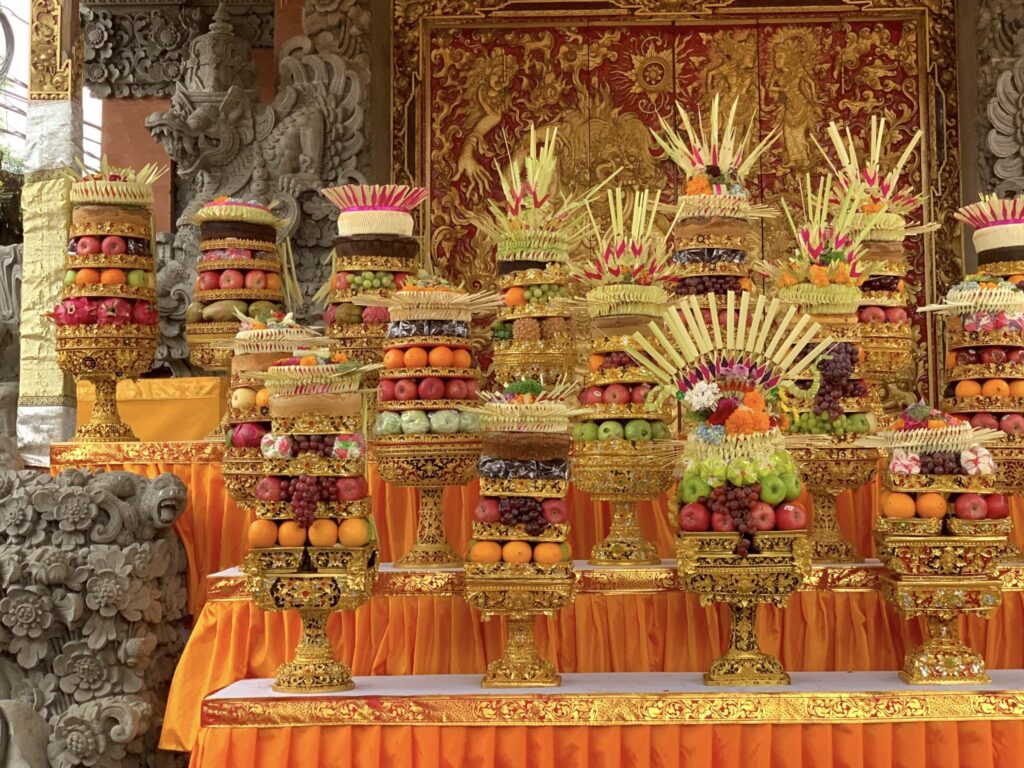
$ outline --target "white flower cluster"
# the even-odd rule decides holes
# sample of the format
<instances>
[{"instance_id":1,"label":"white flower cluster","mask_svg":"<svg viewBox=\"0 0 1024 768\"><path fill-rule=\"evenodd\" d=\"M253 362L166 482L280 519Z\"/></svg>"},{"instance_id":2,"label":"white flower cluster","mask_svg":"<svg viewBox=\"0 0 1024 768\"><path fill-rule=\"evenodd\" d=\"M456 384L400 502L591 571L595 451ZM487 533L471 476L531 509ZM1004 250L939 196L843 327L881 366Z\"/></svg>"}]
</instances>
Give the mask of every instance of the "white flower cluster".
<instances>
[{"instance_id":1,"label":"white flower cluster","mask_svg":"<svg viewBox=\"0 0 1024 768\"><path fill-rule=\"evenodd\" d=\"M689 410L693 412L708 410L714 410L722 394L717 382L713 381L700 381L684 394L684 402Z\"/></svg>"}]
</instances>

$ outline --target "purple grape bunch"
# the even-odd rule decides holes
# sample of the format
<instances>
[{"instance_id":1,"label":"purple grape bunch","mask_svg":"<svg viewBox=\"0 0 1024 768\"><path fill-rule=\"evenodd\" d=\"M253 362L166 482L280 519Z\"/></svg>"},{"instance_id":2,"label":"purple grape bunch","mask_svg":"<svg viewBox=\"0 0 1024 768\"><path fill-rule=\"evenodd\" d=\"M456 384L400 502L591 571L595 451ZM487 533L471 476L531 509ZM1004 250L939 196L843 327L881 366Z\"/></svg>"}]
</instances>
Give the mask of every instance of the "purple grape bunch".
<instances>
[{"instance_id":1,"label":"purple grape bunch","mask_svg":"<svg viewBox=\"0 0 1024 768\"><path fill-rule=\"evenodd\" d=\"M750 553L753 542L752 534L757 529L748 523L748 514L760 498L761 489L759 484L740 487L727 484L714 488L709 497L708 506L712 513L724 513L729 515L733 520L736 530L742 535L735 553L742 557L746 556Z\"/></svg>"},{"instance_id":2,"label":"purple grape bunch","mask_svg":"<svg viewBox=\"0 0 1024 768\"><path fill-rule=\"evenodd\" d=\"M292 447L292 457L296 457L303 454L311 453L324 458L331 458L336 439L336 435L297 435L294 439Z\"/></svg>"},{"instance_id":3,"label":"purple grape bunch","mask_svg":"<svg viewBox=\"0 0 1024 768\"><path fill-rule=\"evenodd\" d=\"M339 501L337 478L302 475L282 482L282 500L291 501L292 515L302 528L308 528L315 521L318 502L323 502L327 503Z\"/></svg>"},{"instance_id":4,"label":"purple grape bunch","mask_svg":"<svg viewBox=\"0 0 1024 768\"><path fill-rule=\"evenodd\" d=\"M842 398L859 396L864 387L862 382L851 382L850 379L859 355L856 346L848 342L842 342L833 346L830 352L819 360L817 365L820 376L820 384L812 406L815 415L827 414L831 419L836 419L843 415Z\"/></svg>"},{"instance_id":5,"label":"purple grape bunch","mask_svg":"<svg viewBox=\"0 0 1024 768\"><path fill-rule=\"evenodd\" d=\"M501 497L499 501L499 510L502 524L511 526L516 525L524 525L527 535L534 536L541 534L547 526L542 511L542 504L540 500L528 497Z\"/></svg>"}]
</instances>

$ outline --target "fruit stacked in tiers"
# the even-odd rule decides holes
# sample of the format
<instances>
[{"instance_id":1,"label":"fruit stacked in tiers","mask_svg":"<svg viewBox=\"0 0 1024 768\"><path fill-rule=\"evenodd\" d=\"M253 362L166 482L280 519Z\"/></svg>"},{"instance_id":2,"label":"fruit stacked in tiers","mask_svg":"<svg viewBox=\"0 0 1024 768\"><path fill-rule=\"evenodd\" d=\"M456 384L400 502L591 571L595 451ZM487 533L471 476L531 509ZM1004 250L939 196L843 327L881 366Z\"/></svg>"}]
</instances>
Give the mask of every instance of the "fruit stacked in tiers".
<instances>
[{"instance_id":1,"label":"fruit stacked in tiers","mask_svg":"<svg viewBox=\"0 0 1024 768\"><path fill-rule=\"evenodd\" d=\"M921 199L910 187L899 187L899 179L922 135L920 130L913 135L894 164L887 171L883 169L883 153L887 141L885 120L872 115L867 150L859 159L855 142L848 128L844 135L835 123L830 123L828 131L838 162L833 164L831 157L821 149L843 189L857 187L865 191L859 213L853 218L852 226L855 231L864 230L865 273L858 319L864 326L861 331L865 352L864 366L871 384L879 386L898 380L904 389L911 389L917 383L912 326L912 301L906 290L905 280L909 267L903 243L906 238L936 229L936 224L908 226L907 217L921 206Z\"/></svg>"},{"instance_id":2,"label":"fruit stacked in tiers","mask_svg":"<svg viewBox=\"0 0 1024 768\"><path fill-rule=\"evenodd\" d=\"M377 437L408 435L465 433L478 431L478 420L471 414L459 412L459 406L475 403L481 372L475 361L470 341L470 321L474 312L495 306L497 296L484 294L471 295L440 278L421 272L406 281L402 288L390 296L359 296L356 300L370 306L390 307L391 320L388 324L384 343L383 364L377 391L378 411L374 432Z\"/></svg>"},{"instance_id":3,"label":"fruit stacked in tiers","mask_svg":"<svg viewBox=\"0 0 1024 768\"><path fill-rule=\"evenodd\" d=\"M1024 435L1024 303L1024 290L1005 280L984 275L970 275L950 289L943 304L925 308L946 314L946 382L943 404L944 409L969 419L973 427L999 429L1013 437Z\"/></svg>"},{"instance_id":4,"label":"fruit stacked in tiers","mask_svg":"<svg viewBox=\"0 0 1024 768\"><path fill-rule=\"evenodd\" d=\"M887 471L883 475L883 490L880 500L881 519L876 523L876 532L939 534L958 535L987 532L1006 525L974 522L1003 520L1009 517L1008 498L995 491L995 464L992 455L983 443L998 439L1001 434L995 430L973 428L965 419L933 409L923 402L907 408L879 437L889 451Z\"/></svg>"},{"instance_id":5,"label":"fruit stacked in tiers","mask_svg":"<svg viewBox=\"0 0 1024 768\"><path fill-rule=\"evenodd\" d=\"M556 156L557 130L545 134L541 143L531 126L529 153L522 159L512 158L506 168L499 171L504 197L503 205L491 202L491 218L480 222L480 230L497 244L496 256L499 287L505 299L492 328L493 344L493 375L503 381L512 376L528 374L551 380L572 374L577 363L572 313L568 302L562 300L569 295L569 254L582 238L586 224L586 206L596 189L572 198L553 194L558 172Z\"/></svg>"},{"instance_id":6,"label":"fruit stacked in tiers","mask_svg":"<svg viewBox=\"0 0 1024 768\"><path fill-rule=\"evenodd\" d=\"M955 213L954 217L974 229L972 241L978 257L978 273L1005 278L1012 283L1024 282L1024 196L1001 198L995 194L982 195L979 202L965 206Z\"/></svg>"},{"instance_id":7,"label":"fruit stacked in tiers","mask_svg":"<svg viewBox=\"0 0 1024 768\"><path fill-rule=\"evenodd\" d=\"M265 384L270 393L271 430L259 440L264 472L254 490L255 501L250 503L259 518L249 529L250 548L281 570L326 571L343 568L353 559L375 559L376 535L371 515L365 473L366 452L362 396L359 391L360 378L365 368L325 349L297 348L292 357L279 360L267 369ZM272 560L276 550L280 558Z\"/></svg>"},{"instance_id":8,"label":"fruit stacked in tiers","mask_svg":"<svg viewBox=\"0 0 1024 768\"><path fill-rule=\"evenodd\" d=\"M864 379L861 366L862 355L860 344L848 341L839 341L817 360L813 373L804 375L796 384L796 391L783 394L790 413L787 430L795 434L829 434L838 436L867 434L875 428L875 418L873 412L874 400L869 397L869 390Z\"/></svg>"},{"instance_id":9,"label":"fruit stacked in tiers","mask_svg":"<svg viewBox=\"0 0 1024 768\"><path fill-rule=\"evenodd\" d=\"M206 368L227 368L227 353L223 340L232 338L237 331L240 316L265 321L275 313L283 314L287 306L294 306L301 301L287 240L278 245L279 231L288 223L276 216L268 207L256 202L223 197L218 198L203 206L192 218L200 233L200 257L196 264L198 274L191 303L186 310L186 333L191 349L191 358L196 365Z\"/></svg>"},{"instance_id":10,"label":"fruit stacked in tiers","mask_svg":"<svg viewBox=\"0 0 1024 768\"><path fill-rule=\"evenodd\" d=\"M735 123L738 100L734 101L724 122L719 119L719 96L715 95L709 121L699 117L696 130L686 112L680 105L679 113L686 136L681 135L662 118L661 133L654 131L654 139L687 176L679 218L674 228L674 260L679 266L679 278L673 287L676 294L703 297L752 290L750 253L756 249L761 219L777 215L772 208L754 203L745 182L750 172L756 169L759 159L779 136L774 130L752 149L750 143L753 132L753 119L743 134Z\"/></svg>"},{"instance_id":11,"label":"fruit stacked in tiers","mask_svg":"<svg viewBox=\"0 0 1024 768\"><path fill-rule=\"evenodd\" d=\"M416 273L420 259L420 242L413 236L414 222L412 211L426 198L426 189L395 185L345 186L325 189L320 192L340 210L337 221L338 237L334 244L332 275L324 292L328 303L324 315L328 335L337 340L353 360L372 362L378 360L390 317L386 307L356 305L352 300L359 295L385 296L402 287L409 275Z\"/></svg>"},{"instance_id":12,"label":"fruit stacked in tiers","mask_svg":"<svg viewBox=\"0 0 1024 768\"><path fill-rule=\"evenodd\" d=\"M60 303L55 306L52 316L58 328L72 326L149 327L157 339L156 286L150 206L152 202L152 183L162 174L152 165L137 171L107 167L105 160L99 173L90 173L73 182L70 195L72 205L70 234Z\"/></svg>"},{"instance_id":13,"label":"fruit stacked in tiers","mask_svg":"<svg viewBox=\"0 0 1024 768\"><path fill-rule=\"evenodd\" d=\"M500 391L481 393L485 404L466 411L480 417L482 431L482 449L478 467L481 499L476 509L468 555L469 562L481 564L507 563L546 566L570 562L567 534L568 509L565 501L569 480L569 407L565 400L572 386L562 383L547 388L537 380L523 379L505 385Z\"/></svg>"}]
</instances>

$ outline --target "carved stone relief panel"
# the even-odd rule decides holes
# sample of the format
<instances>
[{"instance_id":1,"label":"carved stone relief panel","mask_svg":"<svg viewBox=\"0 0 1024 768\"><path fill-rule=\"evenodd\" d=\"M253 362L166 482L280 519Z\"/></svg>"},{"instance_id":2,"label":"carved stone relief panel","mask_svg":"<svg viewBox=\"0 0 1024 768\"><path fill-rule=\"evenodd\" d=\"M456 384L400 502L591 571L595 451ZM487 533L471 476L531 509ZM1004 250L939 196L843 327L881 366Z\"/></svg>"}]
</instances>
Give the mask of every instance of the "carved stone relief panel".
<instances>
[{"instance_id":1,"label":"carved stone relief panel","mask_svg":"<svg viewBox=\"0 0 1024 768\"><path fill-rule=\"evenodd\" d=\"M1024 192L1024 5L1018 0L981 0L978 18L978 112L977 116L979 147L978 168L981 192Z\"/></svg>"}]
</instances>

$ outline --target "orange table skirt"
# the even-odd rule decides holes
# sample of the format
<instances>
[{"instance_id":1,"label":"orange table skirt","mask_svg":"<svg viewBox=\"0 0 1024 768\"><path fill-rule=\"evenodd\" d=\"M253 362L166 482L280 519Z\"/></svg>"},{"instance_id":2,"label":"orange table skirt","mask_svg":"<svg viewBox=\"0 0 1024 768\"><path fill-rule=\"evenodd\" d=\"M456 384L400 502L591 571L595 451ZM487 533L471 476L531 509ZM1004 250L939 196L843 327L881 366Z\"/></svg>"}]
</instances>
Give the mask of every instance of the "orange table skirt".
<instances>
[{"instance_id":1,"label":"orange table skirt","mask_svg":"<svg viewBox=\"0 0 1024 768\"><path fill-rule=\"evenodd\" d=\"M562 611L557 620L538 619L537 639L541 650L561 672L703 672L726 647L730 623L725 606L701 607L695 595L677 591L644 594L579 593L574 604ZM501 621L479 622L477 613L458 596L376 597L353 613L333 614L327 627L338 657L349 663L355 675L481 674L502 652L504 633ZM764 650L779 657L788 671L859 671L900 669L905 651L922 641L922 622L901 620L877 591L812 591L797 592L785 610L762 606L758 616L758 632ZM296 613L265 613L244 599L210 601L201 614L179 662L171 688L161 742L162 748L189 751L196 744L202 698L238 680L274 676L278 666L289 658L300 634L300 621ZM1024 591L1008 591L992 620L970 619L964 622L964 641L984 654L990 668L1024 668Z\"/></svg>"},{"instance_id":2,"label":"orange table skirt","mask_svg":"<svg viewBox=\"0 0 1024 768\"><path fill-rule=\"evenodd\" d=\"M921 723L645 725L576 727L412 726L349 726L273 728L206 728L192 756L191 768L308 768L350 766L357 768L447 768L460 765L478 768L525 768L535 766L578 768L829 768L1019 768L1024 752L1024 721L964 722L941 721Z\"/></svg>"}]
</instances>

